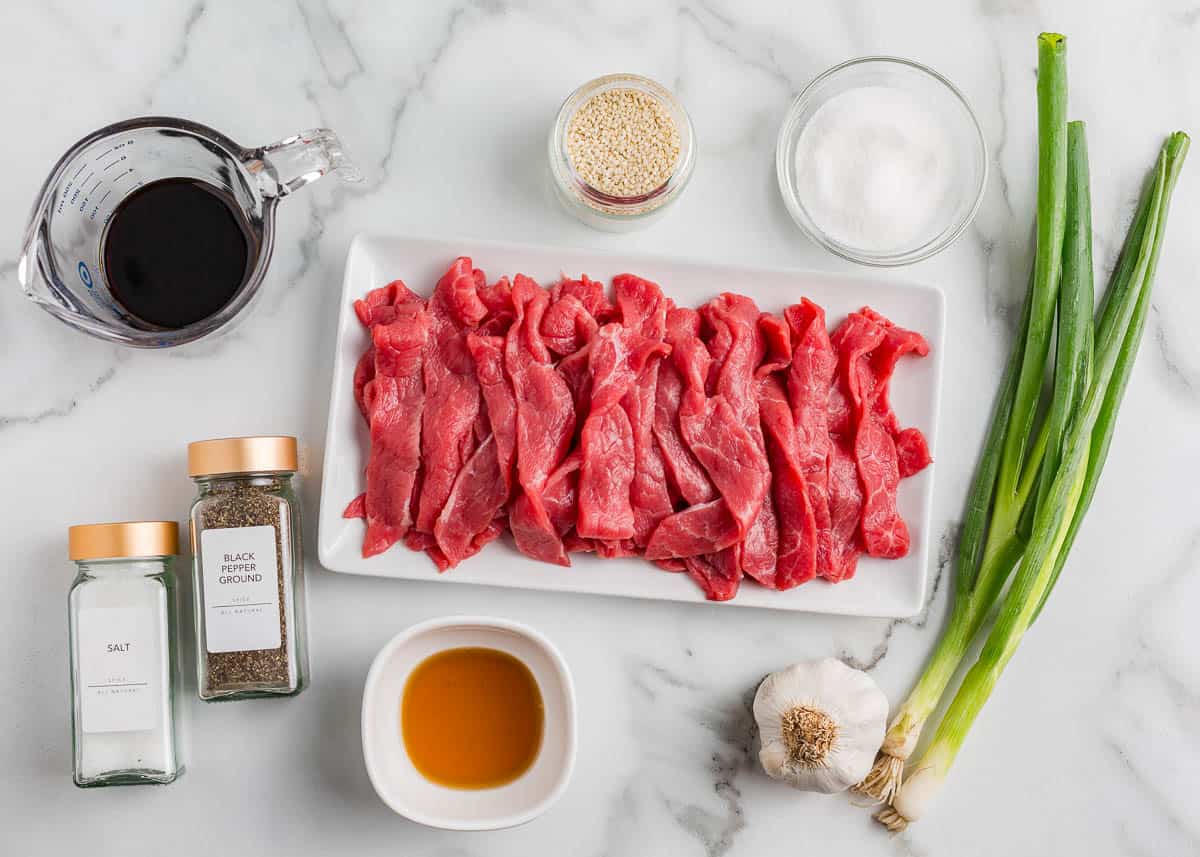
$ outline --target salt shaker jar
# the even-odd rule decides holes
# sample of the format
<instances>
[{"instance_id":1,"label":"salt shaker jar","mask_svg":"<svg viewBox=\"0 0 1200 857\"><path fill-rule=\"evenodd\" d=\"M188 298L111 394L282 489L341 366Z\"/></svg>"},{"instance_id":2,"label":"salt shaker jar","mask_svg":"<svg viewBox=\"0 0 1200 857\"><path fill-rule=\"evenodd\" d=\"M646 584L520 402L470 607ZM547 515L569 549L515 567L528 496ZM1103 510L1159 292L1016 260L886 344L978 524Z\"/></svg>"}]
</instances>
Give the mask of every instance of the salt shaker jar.
<instances>
[{"instance_id":1,"label":"salt shaker jar","mask_svg":"<svg viewBox=\"0 0 1200 857\"><path fill-rule=\"evenodd\" d=\"M190 515L197 638L198 696L209 701L296 695L307 685L308 675L302 548L299 507L292 484L297 465L297 443L294 437L264 436L204 440L188 445L188 470L199 490Z\"/></svg>"},{"instance_id":2,"label":"salt shaker jar","mask_svg":"<svg viewBox=\"0 0 1200 857\"><path fill-rule=\"evenodd\" d=\"M82 787L171 783L181 773L174 724L174 701L177 670L174 627L174 583L171 566L178 549L178 525L174 522L148 521L74 526L69 529L69 554L78 569L68 599L75 785Z\"/></svg>"}]
</instances>

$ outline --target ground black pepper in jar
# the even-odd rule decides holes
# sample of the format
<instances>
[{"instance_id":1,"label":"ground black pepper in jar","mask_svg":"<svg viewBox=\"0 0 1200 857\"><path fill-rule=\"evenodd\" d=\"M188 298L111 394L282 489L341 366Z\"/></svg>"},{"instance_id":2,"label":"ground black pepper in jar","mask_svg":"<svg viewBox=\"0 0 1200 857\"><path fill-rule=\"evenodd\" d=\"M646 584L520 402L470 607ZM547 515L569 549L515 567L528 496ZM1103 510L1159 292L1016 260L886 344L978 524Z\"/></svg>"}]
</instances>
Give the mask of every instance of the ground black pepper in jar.
<instances>
[{"instance_id":1,"label":"ground black pepper in jar","mask_svg":"<svg viewBox=\"0 0 1200 857\"><path fill-rule=\"evenodd\" d=\"M292 482L297 465L297 443L293 437L273 436L205 440L188 445L189 472L200 490L191 512L191 535L194 572L198 686L201 699L216 700L297 694L307 684L308 674L300 516Z\"/></svg>"}]
</instances>

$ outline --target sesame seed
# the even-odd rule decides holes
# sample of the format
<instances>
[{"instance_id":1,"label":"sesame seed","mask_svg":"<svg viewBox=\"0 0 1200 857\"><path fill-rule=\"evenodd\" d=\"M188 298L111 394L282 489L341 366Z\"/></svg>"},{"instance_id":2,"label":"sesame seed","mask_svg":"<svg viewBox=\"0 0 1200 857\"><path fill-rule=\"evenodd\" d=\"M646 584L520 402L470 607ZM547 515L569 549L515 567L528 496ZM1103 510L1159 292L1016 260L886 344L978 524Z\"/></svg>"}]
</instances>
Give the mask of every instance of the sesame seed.
<instances>
[{"instance_id":1,"label":"sesame seed","mask_svg":"<svg viewBox=\"0 0 1200 857\"><path fill-rule=\"evenodd\" d=\"M588 186L608 196L626 198L645 196L661 187L672 175L680 156L680 134L669 111L659 99L639 89L618 88L603 91L592 96L574 113L567 131L567 151L575 171Z\"/></svg>"}]
</instances>

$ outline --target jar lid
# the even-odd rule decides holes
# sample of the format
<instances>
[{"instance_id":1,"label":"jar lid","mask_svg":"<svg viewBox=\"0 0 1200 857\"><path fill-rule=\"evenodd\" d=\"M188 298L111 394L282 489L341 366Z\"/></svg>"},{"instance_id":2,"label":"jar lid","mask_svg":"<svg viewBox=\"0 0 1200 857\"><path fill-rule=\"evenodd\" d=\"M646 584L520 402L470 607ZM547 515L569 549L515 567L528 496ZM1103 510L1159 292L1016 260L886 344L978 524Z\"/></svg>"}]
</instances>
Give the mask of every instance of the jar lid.
<instances>
[{"instance_id":1,"label":"jar lid","mask_svg":"<svg viewBox=\"0 0 1200 857\"><path fill-rule=\"evenodd\" d=\"M139 521L80 525L69 527L69 558L75 561L101 559L166 556L179 554L178 524L173 521Z\"/></svg>"},{"instance_id":2,"label":"jar lid","mask_svg":"<svg viewBox=\"0 0 1200 857\"><path fill-rule=\"evenodd\" d=\"M189 476L203 476L240 473L271 472L296 472L298 458L296 438L291 436L257 436L206 440L190 443L188 447Z\"/></svg>"}]
</instances>

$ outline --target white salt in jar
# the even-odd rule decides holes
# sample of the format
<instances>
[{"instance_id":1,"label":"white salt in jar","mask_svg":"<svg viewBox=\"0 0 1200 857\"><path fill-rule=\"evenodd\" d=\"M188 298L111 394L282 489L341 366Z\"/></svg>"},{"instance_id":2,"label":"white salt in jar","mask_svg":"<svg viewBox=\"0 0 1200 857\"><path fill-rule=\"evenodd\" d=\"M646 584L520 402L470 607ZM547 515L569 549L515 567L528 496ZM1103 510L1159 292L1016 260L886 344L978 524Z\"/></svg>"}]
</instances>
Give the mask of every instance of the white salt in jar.
<instances>
[{"instance_id":1,"label":"white salt in jar","mask_svg":"<svg viewBox=\"0 0 1200 857\"><path fill-rule=\"evenodd\" d=\"M78 568L69 596L70 654L75 784L81 787L172 782L181 773L174 724L174 692L177 674L174 638L174 586L171 564L178 551L178 525L174 522L129 522L75 526L69 532L70 556Z\"/></svg>"}]
</instances>

